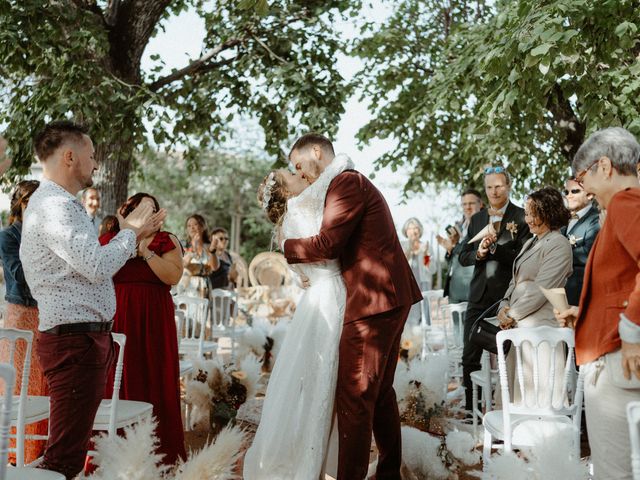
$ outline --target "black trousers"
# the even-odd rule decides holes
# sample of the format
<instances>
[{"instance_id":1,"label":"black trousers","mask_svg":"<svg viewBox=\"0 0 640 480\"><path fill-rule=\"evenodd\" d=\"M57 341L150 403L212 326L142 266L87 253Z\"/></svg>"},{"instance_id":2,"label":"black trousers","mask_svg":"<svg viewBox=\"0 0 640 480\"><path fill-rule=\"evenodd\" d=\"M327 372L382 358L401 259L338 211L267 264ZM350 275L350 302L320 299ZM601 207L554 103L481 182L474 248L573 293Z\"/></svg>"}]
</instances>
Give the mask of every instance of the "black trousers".
<instances>
[{"instance_id":1,"label":"black trousers","mask_svg":"<svg viewBox=\"0 0 640 480\"><path fill-rule=\"evenodd\" d=\"M471 412L473 403L472 396L472 384L470 376L473 371L480 370L480 360L484 349L469 342L469 337L474 323L481 314L495 303L493 300L486 303L469 303L465 316L464 327L464 340L462 360L463 372L463 385L465 389L465 409Z\"/></svg>"}]
</instances>

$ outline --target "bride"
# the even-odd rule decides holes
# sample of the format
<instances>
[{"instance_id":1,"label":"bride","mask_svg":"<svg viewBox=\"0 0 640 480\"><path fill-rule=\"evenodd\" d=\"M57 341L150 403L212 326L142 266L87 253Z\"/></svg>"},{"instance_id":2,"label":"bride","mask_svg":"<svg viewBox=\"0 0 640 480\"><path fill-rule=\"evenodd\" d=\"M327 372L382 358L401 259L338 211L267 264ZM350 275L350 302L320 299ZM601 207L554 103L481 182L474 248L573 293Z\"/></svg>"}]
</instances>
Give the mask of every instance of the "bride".
<instances>
[{"instance_id":1,"label":"bride","mask_svg":"<svg viewBox=\"0 0 640 480\"><path fill-rule=\"evenodd\" d=\"M245 480L311 480L323 478L332 424L338 361L338 351L346 300L346 292L338 259L325 262L292 266L295 272L308 278L310 285L300 299L280 351L268 385L260 423L254 440L245 457L243 474ZM326 193L330 183L342 171L354 168L351 160L344 155L338 155L313 184L309 185L301 175L282 170L272 171L259 188L259 197L270 221L281 228L283 238L302 238L315 235L320 231Z\"/></svg>"}]
</instances>

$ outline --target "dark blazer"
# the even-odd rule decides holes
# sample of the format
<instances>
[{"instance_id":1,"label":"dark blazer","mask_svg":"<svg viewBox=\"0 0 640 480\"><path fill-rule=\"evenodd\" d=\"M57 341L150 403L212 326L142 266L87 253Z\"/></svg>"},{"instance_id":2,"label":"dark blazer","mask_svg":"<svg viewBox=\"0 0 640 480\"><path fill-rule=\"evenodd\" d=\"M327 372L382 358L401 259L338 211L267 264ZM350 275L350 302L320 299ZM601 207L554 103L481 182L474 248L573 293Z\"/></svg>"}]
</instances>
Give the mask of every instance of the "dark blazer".
<instances>
[{"instance_id":1,"label":"dark blazer","mask_svg":"<svg viewBox=\"0 0 640 480\"><path fill-rule=\"evenodd\" d=\"M290 239L285 241L284 254L289 263L308 263L340 258L342 273L346 285L347 295L344 324L366 317L390 311L400 306L407 306L422 300L422 295L411 270L398 238L389 208L382 194L366 177L357 171L348 170L334 177L327 191L322 224L318 235L302 239Z\"/></svg>"},{"instance_id":2,"label":"dark blazer","mask_svg":"<svg viewBox=\"0 0 640 480\"><path fill-rule=\"evenodd\" d=\"M565 288L569 305L578 305L582 288L585 268L590 251L600 230L599 217L598 209L594 206L592 206L583 217L579 219L569 232L566 227L561 228L561 233L571 241L573 250L573 272L567 281Z\"/></svg>"},{"instance_id":3,"label":"dark blazer","mask_svg":"<svg viewBox=\"0 0 640 480\"><path fill-rule=\"evenodd\" d=\"M532 236L524 219L524 210L509 201L502 220L494 254L490 253L482 260L476 260L476 253L481 240L472 243L468 242L488 224L490 219L488 210L483 210L475 214L471 219L464 245L458 258L462 266L475 266L470 286L469 302L483 306L489 306L503 298L512 277L512 266L525 241ZM506 226L514 222L516 229L515 233L510 232Z\"/></svg>"},{"instance_id":4,"label":"dark blazer","mask_svg":"<svg viewBox=\"0 0 640 480\"><path fill-rule=\"evenodd\" d=\"M2 261L4 273L6 289L5 299L9 303L33 307L38 305L32 296L28 285L26 282L21 262L19 256L19 252L21 240L21 230L22 226L21 222L15 222L0 232L0 257Z\"/></svg>"}]
</instances>

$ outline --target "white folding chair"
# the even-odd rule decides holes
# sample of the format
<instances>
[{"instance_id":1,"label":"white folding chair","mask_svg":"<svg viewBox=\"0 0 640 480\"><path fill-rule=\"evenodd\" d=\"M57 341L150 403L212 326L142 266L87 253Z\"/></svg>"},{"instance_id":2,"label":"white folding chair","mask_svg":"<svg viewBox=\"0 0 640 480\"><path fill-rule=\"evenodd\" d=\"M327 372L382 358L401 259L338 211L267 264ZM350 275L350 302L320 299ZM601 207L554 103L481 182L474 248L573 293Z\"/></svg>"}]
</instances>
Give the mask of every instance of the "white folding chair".
<instances>
[{"instance_id":1,"label":"white folding chair","mask_svg":"<svg viewBox=\"0 0 640 480\"><path fill-rule=\"evenodd\" d=\"M640 480L640 401L635 401L627 403L627 417L628 421L631 447L631 461L633 476L633 480Z\"/></svg>"},{"instance_id":2,"label":"white folding chair","mask_svg":"<svg viewBox=\"0 0 640 480\"><path fill-rule=\"evenodd\" d=\"M235 340L246 328L237 328L235 320L237 314L238 296L236 292L222 289L215 289L210 292L211 318L211 337L215 339L222 338L229 338L231 343L231 360L235 362Z\"/></svg>"},{"instance_id":3,"label":"white folding chair","mask_svg":"<svg viewBox=\"0 0 640 480\"><path fill-rule=\"evenodd\" d=\"M497 337L499 375L502 399L502 410L495 410L485 413L483 420L484 432L483 465L487 466L492 448L500 445L492 445L493 438L502 440L504 451L511 451L514 446L532 446L543 440L545 436L569 433L572 444L572 453L579 459L580 443L580 422L582 409L583 387L583 375L579 376L573 399L569 399L568 393L571 389L573 362L573 355L575 344L573 329L545 326L533 328L516 328L498 332ZM517 403L511 401L509 390L509 379L503 345L510 340L516 356L516 373L519 383L519 389L522 401ZM523 344L530 344L533 375L533 396L525 392L523 361ZM545 344L545 349L541 355L549 355L550 368L546 372L546 382L540 378L540 349ZM562 387L558 397L562 400L556 405L553 400L556 396L556 378L558 374L562 374ZM564 352L566 346L567 355L563 365L556 365L556 352ZM540 399L540 392L549 392L549 399Z\"/></svg>"},{"instance_id":4,"label":"white folding chair","mask_svg":"<svg viewBox=\"0 0 640 480\"><path fill-rule=\"evenodd\" d=\"M190 375L193 370L193 364L190 360L181 358L179 361L179 374L180 378L185 378ZM185 328L185 324L186 318L185 311L176 308L174 312L174 316L176 323L177 332L181 332ZM179 352L181 347L182 339L182 335L178 334L178 346Z\"/></svg>"},{"instance_id":5,"label":"white folding chair","mask_svg":"<svg viewBox=\"0 0 640 480\"><path fill-rule=\"evenodd\" d=\"M11 426L12 413L13 409L13 392L15 381L15 370L11 364L0 364L0 376L3 380L4 393L2 399L0 415L0 480L63 480L66 478L61 474L46 470L27 467L16 468L7 466L9 447L9 434Z\"/></svg>"},{"instance_id":6,"label":"white folding chair","mask_svg":"<svg viewBox=\"0 0 640 480\"><path fill-rule=\"evenodd\" d=\"M438 314L438 310L440 303L440 299L443 299L444 290L440 289L441 290L429 290L421 292L424 300L421 303L421 315L422 313L421 325L427 326L432 325L434 319Z\"/></svg>"},{"instance_id":7,"label":"white folding chair","mask_svg":"<svg viewBox=\"0 0 640 480\"><path fill-rule=\"evenodd\" d=\"M498 371L491 368L490 353L486 350L482 352L481 361L481 369L470 373L470 377L472 384L472 412L473 432L474 438L477 438L477 430L478 418L483 419L485 413L492 410L492 396L493 388L497 383L498 375ZM478 408L478 388L482 389L480 401L483 409Z\"/></svg>"},{"instance_id":8,"label":"white folding chair","mask_svg":"<svg viewBox=\"0 0 640 480\"><path fill-rule=\"evenodd\" d=\"M95 417L93 430L107 431L109 436L115 435L116 430L139 422L146 418L151 418L153 408L152 404L145 402L119 399L119 393L122 377L124 352L126 341L126 337L124 334L112 333L113 340L119 347L115 372L112 398L102 400Z\"/></svg>"},{"instance_id":9,"label":"white folding chair","mask_svg":"<svg viewBox=\"0 0 640 480\"><path fill-rule=\"evenodd\" d=\"M24 467L25 439L36 440L46 440L48 435L25 435L25 426L50 418L49 396L28 396L29 375L30 376L33 335L32 331L5 328L0 330L0 341L6 339L9 344L9 363L14 367L16 346L18 341L24 341L26 345L20 386L21 390L18 399L13 399L11 414L11 427L15 427L16 431L15 435L11 434L8 436L16 438L16 447L8 449L16 452L16 467Z\"/></svg>"},{"instance_id":10,"label":"white folding chair","mask_svg":"<svg viewBox=\"0 0 640 480\"><path fill-rule=\"evenodd\" d=\"M174 297L174 303L177 308L185 307L185 312L184 325L178 329L178 334L179 354L187 356L192 354L202 358L207 354L215 355L217 350L218 344L214 341L207 339L207 334L206 329L209 310L209 300L207 299L186 296L182 295L178 295Z\"/></svg>"}]
</instances>

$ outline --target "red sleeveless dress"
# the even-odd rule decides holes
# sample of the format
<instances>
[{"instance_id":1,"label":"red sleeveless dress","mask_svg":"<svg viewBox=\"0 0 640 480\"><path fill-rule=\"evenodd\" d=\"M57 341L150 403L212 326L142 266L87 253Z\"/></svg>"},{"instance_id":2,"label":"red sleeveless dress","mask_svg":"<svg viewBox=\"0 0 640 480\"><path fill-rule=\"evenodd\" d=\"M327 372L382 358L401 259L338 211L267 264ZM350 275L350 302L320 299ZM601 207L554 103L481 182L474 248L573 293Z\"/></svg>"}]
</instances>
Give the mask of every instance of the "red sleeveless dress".
<instances>
[{"instance_id":1,"label":"red sleeveless dress","mask_svg":"<svg viewBox=\"0 0 640 480\"><path fill-rule=\"evenodd\" d=\"M153 413L158 425L156 432L160 441L159 453L164 454L163 463L173 465L179 458L186 459L180 401L179 364L177 334L174 316L174 306L170 292L170 286L162 282L139 256L128 261L113 278L116 292L117 307L112 331L127 335L125 350L123 373L120 394L121 399L150 402L153 406ZM158 232L148 247L159 256L176 248L167 232ZM113 370L108 380L105 396L110 399L113 389ZM100 237L100 244L105 245L114 237L114 233L106 233Z\"/></svg>"}]
</instances>

